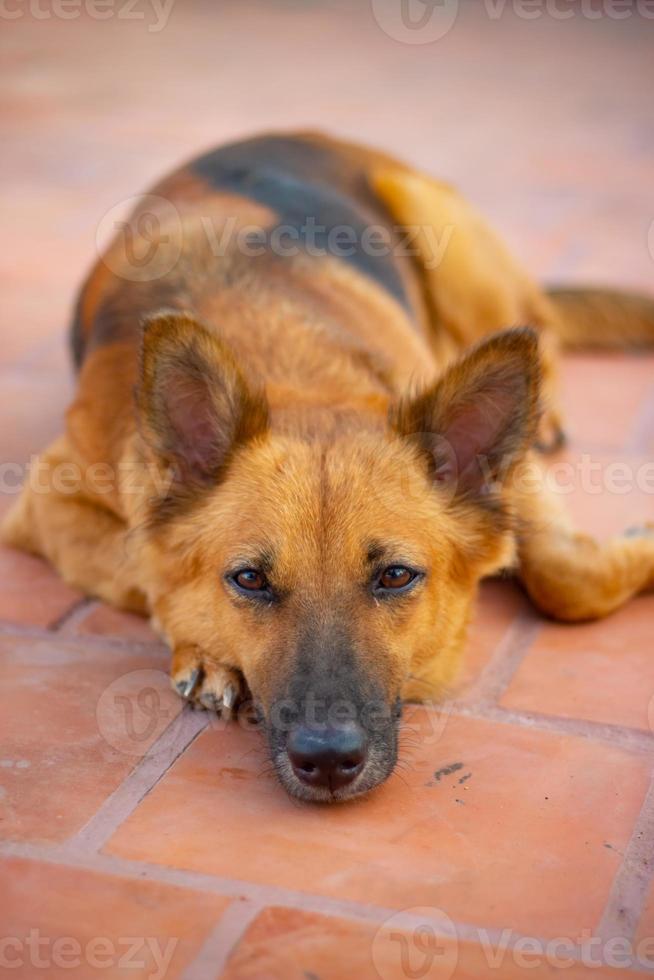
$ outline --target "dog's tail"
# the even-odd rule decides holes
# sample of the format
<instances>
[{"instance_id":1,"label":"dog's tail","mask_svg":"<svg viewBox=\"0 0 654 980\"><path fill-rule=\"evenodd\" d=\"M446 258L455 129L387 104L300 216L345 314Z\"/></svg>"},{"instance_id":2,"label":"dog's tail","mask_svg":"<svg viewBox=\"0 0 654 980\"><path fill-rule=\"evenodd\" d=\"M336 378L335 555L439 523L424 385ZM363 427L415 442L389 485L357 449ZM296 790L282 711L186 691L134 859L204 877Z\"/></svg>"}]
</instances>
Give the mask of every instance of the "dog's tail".
<instances>
[{"instance_id":1,"label":"dog's tail","mask_svg":"<svg viewBox=\"0 0 654 980\"><path fill-rule=\"evenodd\" d=\"M549 288L547 294L556 311L557 317L556 330L564 348L605 350L654 348L654 297L629 292L594 288Z\"/></svg>"}]
</instances>

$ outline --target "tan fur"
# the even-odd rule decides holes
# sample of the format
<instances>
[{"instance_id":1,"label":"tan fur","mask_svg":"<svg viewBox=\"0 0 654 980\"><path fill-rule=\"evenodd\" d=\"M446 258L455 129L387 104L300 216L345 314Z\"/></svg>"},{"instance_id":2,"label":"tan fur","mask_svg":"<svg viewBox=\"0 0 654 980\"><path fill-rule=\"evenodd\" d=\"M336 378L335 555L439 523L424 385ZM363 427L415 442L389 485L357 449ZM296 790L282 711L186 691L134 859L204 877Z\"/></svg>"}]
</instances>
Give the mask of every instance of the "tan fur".
<instances>
[{"instance_id":1,"label":"tan fur","mask_svg":"<svg viewBox=\"0 0 654 980\"><path fill-rule=\"evenodd\" d=\"M173 681L184 685L201 672L191 696L206 706L218 705L227 687L249 685L257 701L269 711L307 633L329 637L345 628L360 665L388 697L432 698L441 695L456 673L478 580L507 567L514 568L537 605L551 616L571 620L603 616L654 582L654 536L620 538L601 546L577 534L540 487L534 442L555 441L561 425L556 404L555 352L559 341L579 338L567 324L576 307L569 298L549 297L535 285L475 212L454 190L370 150L333 143L347 165L363 167L370 185L398 224L416 226L418 256L398 264L411 302L411 315L385 290L352 267L333 258L252 259L233 249L217 257L199 232L199 215L210 213L219 229L229 216L270 224L275 216L255 202L210 190L185 171L154 188L174 202L183 220L164 230L181 257L166 274L121 278L119 242L90 276L79 303L79 331L86 350L65 436L44 454L48 491L28 485L2 529L5 541L48 557L69 583L115 604L150 611L173 649ZM409 598L371 601L366 553L378 546L388 564L402 562L426 573ZM237 566L257 563L267 554L279 604L268 610L234 594L224 577ZM52 476L64 461L78 465L83 481L73 492L61 489ZM643 300L639 336L654 337L650 308ZM435 237L450 241L433 269L428 259ZM100 463L111 469L107 487L88 471ZM494 332L525 324L537 331Z\"/></svg>"},{"instance_id":2,"label":"tan fur","mask_svg":"<svg viewBox=\"0 0 654 980\"><path fill-rule=\"evenodd\" d=\"M406 174L391 170L381 170L373 174L374 185L399 222L419 229L416 241L419 250L430 309L437 358L442 362L449 362L473 343L493 332L507 327L528 324L538 330L541 336L541 363L544 380L542 397L545 410L541 419L541 442L546 447L555 447L561 441L562 425L559 408L555 361L558 343L557 316L546 295L529 277L481 215L453 187L418 174ZM434 252L440 259L434 263Z\"/></svg>"}]
</instances>

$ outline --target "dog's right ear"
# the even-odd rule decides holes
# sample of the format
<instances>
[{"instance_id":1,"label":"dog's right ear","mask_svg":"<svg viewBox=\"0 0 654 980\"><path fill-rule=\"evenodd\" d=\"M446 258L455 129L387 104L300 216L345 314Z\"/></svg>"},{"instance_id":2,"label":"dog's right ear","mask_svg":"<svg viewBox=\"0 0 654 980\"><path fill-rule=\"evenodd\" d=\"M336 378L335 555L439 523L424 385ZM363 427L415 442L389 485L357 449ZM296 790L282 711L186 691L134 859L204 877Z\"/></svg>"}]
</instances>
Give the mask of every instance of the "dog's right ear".
<instances>
[{"instance_id":1,"label":"dog's right ear","mask_svg":"<svg viewBox=\"0 0 654 980\"><path fill-rule=\"evenodd\" d=\"M156 455L171 467L179 481L213 484L235 448L265 432L268 424L268 407L263 393L250 387L229 348L189 314L172 311L159 313L145 321L142 348L140 379L136 395L143 436Z\"/></svg>"}]
</instances>

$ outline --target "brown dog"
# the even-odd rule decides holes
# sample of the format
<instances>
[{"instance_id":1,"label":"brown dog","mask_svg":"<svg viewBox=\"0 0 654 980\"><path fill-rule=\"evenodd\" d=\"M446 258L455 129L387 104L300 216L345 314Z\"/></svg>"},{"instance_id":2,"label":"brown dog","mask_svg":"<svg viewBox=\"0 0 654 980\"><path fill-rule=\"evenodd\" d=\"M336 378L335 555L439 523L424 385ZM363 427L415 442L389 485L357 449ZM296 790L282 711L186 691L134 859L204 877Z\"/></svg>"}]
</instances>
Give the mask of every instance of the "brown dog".
<instances>
[{"instance_id":1,"label":"brown dog","mask_svg":"<svg viewBox=\"0 0 654 980\"><path fill-rule=\"evenodd\" d=\"M30 479L4 527L5 541L50 558L67 581L118 606L150 613L173 649L172 680L183 698L228 713L249 688L266 729L276 770L289 793L308 799L340 799L364 792L388 777L396 761L397 725L402 699L437 698L455 674L478 581L500 569L513 568L540 609L566 621L603 616L654 583L654 538L645 533L600 544L575 533L541 487L534 445L560 442L553 367L557 343L630 344L654 340L654 302L602 292L546 294L531 282L471 207L452 189L376 152L311 134L263 137L212 151L161 182L141 203L90 274L79 299L73 334L80 389L68 414L66 434L41 457L38 487Z\"/></svg>"}]
</instances>

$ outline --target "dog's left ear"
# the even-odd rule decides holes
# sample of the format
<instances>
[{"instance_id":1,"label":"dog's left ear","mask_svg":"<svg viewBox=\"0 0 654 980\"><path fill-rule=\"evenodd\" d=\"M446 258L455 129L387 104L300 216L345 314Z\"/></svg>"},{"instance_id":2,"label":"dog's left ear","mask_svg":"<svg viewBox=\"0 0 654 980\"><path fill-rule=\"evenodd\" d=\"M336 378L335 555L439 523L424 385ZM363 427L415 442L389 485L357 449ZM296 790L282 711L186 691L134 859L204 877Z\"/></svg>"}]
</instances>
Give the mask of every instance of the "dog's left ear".
<instances>
[{"instance_id":1,"label":"dog's left ear","mask_svg":"<svg viewBox=\"0 0 654 980\"><path fill-rule=\"evenodd\" d=\"M438 382L416 397L403 400L391 412L391 424L399 434L413 438L427 455L434 480L451 488L455 496L475 497L484 495L495 481L506 476L533 443L539 418L540 361L536 331L521 327L492 335L448 369Z\"/></svg>"},{"instance_id":2,"label":"dog's left ear","mask_svg":"<svg viewBox=\"0 0 654 980\"><path fill-rule=\"evenodd\" d=\"M267 431L268 409L264 395L250 386L243 375L230 349L190 315L173 311L156 314L144 323L140 382L136 393L143 434L150 447L161 460L170 465L180 482L213 483L235 448Z\"/></svg>"}]
</instances>

